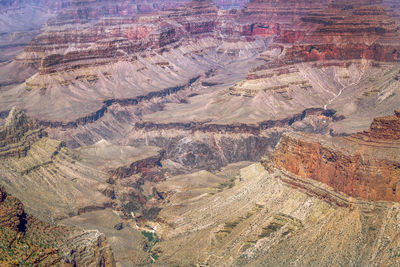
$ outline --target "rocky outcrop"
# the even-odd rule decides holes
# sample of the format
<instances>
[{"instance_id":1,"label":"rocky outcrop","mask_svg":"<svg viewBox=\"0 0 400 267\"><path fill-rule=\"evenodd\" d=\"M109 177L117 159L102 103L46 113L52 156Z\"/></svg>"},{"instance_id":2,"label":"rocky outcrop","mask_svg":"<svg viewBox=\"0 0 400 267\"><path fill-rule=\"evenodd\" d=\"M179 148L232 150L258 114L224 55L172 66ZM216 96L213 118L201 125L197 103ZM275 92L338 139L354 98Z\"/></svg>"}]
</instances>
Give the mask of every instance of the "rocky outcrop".
<instances>
[{"instance_id":1,"label":"rocky outcrop","mask_svg":"<svg viewBox=\"0 0 400 267\"><path fill-rule=\"evenodd\" d=\"M159 217L162 222L156 233L162 237L162 241L154 247L153 251L159 255L159 262L167 264L193 264L218 266L228 263L243 266L285 266L289 265L312 266L331 265L333 261L340 266L357 265L367 266L377 264L385 266L396 266L399 258L395 252L400 246L398 218L400 212L398 203L369 201L350 197L312 179L299 179L275 169L268 171L259 164L254 164L235 172L235 165L226 166L220 173L208 174L204 171L170 178L158 186L168 192L167 196L168 204L164 205ZM229 188L216 192L210 189L220 178L222 173L229 168L231 174L227 176L233 180ZM214 257L207 257L208 253L213 253Z\"/></svg>"},{"instance_id":2,"label":"rocky outcrop","mask_svg":"<svg viewBox=\"0 0 400 267\"><path fill-rule=\"evenodd\" d=\"M73 151L67 149L64 143L47 138L43 128L39 127L36 122L28 117L19 109L13 107L5 123L0 129L2 146L0 159L1 185L5 186L9 192L19 197L27 206L29 211L42 219L52 220L70 216L89 206L94 206L104 208L110 205L111 201L101 194L97 189L100 185L102 180L106 184L107 175L88 166L81 169L73 166L77 159ZM24 190L34 191L36 194L26 194ZM51 190L47 185L50 180L52 184ZM68 197L70 193L78 198ZM101 181L92 178L97 176ZM86 184L82 188L80 184Z\"/></svg>"},{"instance_id":3,"label":"rocky outcrop","mask_svg":"<svg viewBox=\"0 0 400 267\"><path fill-rule=\"evenodd\" d=\"M261 122L256 125L246 124L242 123L230 124L216 124L205 122L172 123L162 124L163 123L143 122L139 122L134 125L138 129L143 129L150 131L159 130L157 131L172 129L180 130L184 130L194 132L200 131L200 132L223 133L243 133L260 134L261 132L271 128L278 127L283 127L292 125L295 122L303 120L306 117L312 115L318 115L323 116L327 118L341 119L335 116L335 111L331 110L326 110L318 108L309 108L298 114L296 114L291 117L280 120L270 120Z\"/></svg>"},{"instance_id":4,"label":"rocky outcrop","mask_svg":"<svg viewBox=\"0 0 400 267\"><path fill-rule=\"evenodd\" d=\"M195 0L173 11L169 16L173 18L180 24L184 27L185 31L192 35L211 33L215 30L216 26L216 22L218 11L218 7L209 0Z\"/></svg>"},{"instance_id":5,"label":"rocky outcrop","mask_svg":"<svg viewBox=\"0 0 400 267\"><path fill-rule=\"evenodd\" d=\"M295 0L284 0L286 1L278 0L269 1L265 0L251 0L249 4L245 6L243 12L245 16L258 17L263 17L264 19L271 18L275 20L279 20L284 21L289 18L290 19L289 24L292 20L301 16L316 12L327 7L333 0L320 0L316 1L304 0L299 1Z\"/></svg>"},{"instance_id":6,"label":"rocky outcrop","mask_svg":"<svg viewBox=\"0 0 400 267\"><path fill-rule=\"evenodd\" d=\"M104 236L99 233L87 232L74 228L61 227L52 225L42 222L31 216L25 213L23 204L16 198L12 196L8 196L3 187L0 187L0 225L1 227L0 240L3 245L0 249L0 264L6 266L19 265L19 264L47 266L54 265L73 266L77 265L92 266L114 266L113 254Z\"/></svg>"},{"instance_id":7,"label":"rocky outcrop","mask_svg":"<svg viewBox=\"0 0 400 267\"><path fill-rule=\"evenodd\" d=\"M202 34L206 33L212 35L216 27L216 21L218 9L211 1L194 1L182 7L171 9L167 12L153 15L155 16L144 15L133 18L129 17L136 10L131 10L135 4L129 2L96 1L82 2L74 5L59 14L55 21L49 21L47 31L38 36L25 48L25 52L17 59L37 64L42 74L58 71L113 62L123 59L130 61L135 59L134 54L150 48L159 49L176 42L185 36ZM67 24L75 24L75 28L61 26ZM93 25L84 24L91 21ZM102 4L109 8L101 7Z\"/></svg>"},{"instance_id":8,"label":"rocky outcrop","mask_svg":"<svg viewBox=\"0 0 400 267\"><path fill-rule=\"evenodd\" d=\"M391 116L375 118L372 123L369 131L366 131L356 136L366 139L364 138L371 138L381 140L400 140L400 111L395 111L395 115Z\"/></svg>"},{"instance_id":9,"label":"rocky outcrop","mask_svg":"<svg viewBox=\"0 0 400 267\"><path fill-rule=\"evenodd\" d=\"M140 160L136 161L132 163L128 166L122 166L115 169L111 169L108 171L111 176L118 179L118 178L122 178L131 176L135 174L143 172L144 169L148 169L153 168L157 166L161 166L161 160L162 160L165 153L163 151L158 155L157 155Z\"/></svg>"},{"instance_id":10,"label":"rocky outcrop","mask_svg":"<svg viewBox=\"0 0 400 267\"><path fill-rule=\"evenodd\" d=\"M282 133L297 123L305 121L311 117L318 117L318 121L335 119L334 111L319 109L309 109L286 119L278 120L265 121L258 124L216 124L204 122L183 123L183 122L172 123L137 122L135 126L135 130L126 138L129 145L137 146L145 142L150 145L161 147L165 150L166 158L178 163L178 169L191 168L213 170L218 169L229 163L241 161L257 161L263 156L269 153L277 143Z\"/></svg>"},{"instance_id":11,"label":"rocky outcrop","mask_svg":"<svg viewBox=\"0 0 400 267\"><path fill-rule=\"evenodd\" d=\"M351 60L371 60L379 62L397 62L399 58L400 44L398 28L395 12L381 1L359 0L349 4L345 1L290 1L251 1L243 10L241 16L242 21L246 21L246 17L255 19L258 23L252 24L251 31L247 34L256 35L262 32L259 27L265 28L264 35L267 30L274 39L270 53L260 57L267 62L255 68L249 73L247 80L256 83L259 78L271 78L275 75L289 74L294 72L296 63L314 62L323 67L320 63L332 61L345 63ZM239 84L230 92L234 95L255 96L260 90L243 89ZM281 94L290 101L286 88L283 84L276 87L270 85L266 90L271 88Z\"/></svg>"},{"instance_id":12,"label":"rocky outcrop","mask_svg":"<svg viewBox=\"0 0 400 267\"><path fill-rule=\"evenodd\" d=\"M12 258L12 253L19 253L22 262L30 263L33 259L32 265L55 265L59 263L68 266L114 266L113 253L103 233L104 229L99 226L96 220L90 222L97 226L85 228L92 230L84 231L74 228L55 226L60 220L92 215L96 212L109 212L119 218L132 218L132 212L138 213L143 210L143 216L147 216L156 201L149 202L153 184L165 179L164 172L161 168L162 150L155 147L143 147L117 146L103 141L97 146L76 150L69 149L61 142L43 136L33 140L26 154L19 157L8 155L0 158L0 184L25 204L26 210L21 203L3 212L0 204L0 226L6 226L17 231L25 226L19 222L24 219L25 210L44 221L52 222L52 225L36 223L30 216L26 216L28 232L14 235L27 237L27 242L18 237L10 253L4 246L5 258L0 247L0 260ZM21 111L12 109L2 129L11 128L17 133L21 132L20 140L25 140L30 130L39 126ZM126 260L126 256L132 253L131 247L118 253L118 262ZM0 190L0 203L7 195ZM0 235L1 243L6 244L3 240L3 231ZM121 244L110 243L113 249ZM141 188L144 184L148 187L147 191ZM6 233L5 240L12 236Z\"/></svg>"},{"instance_id":13,"label":"rocky outcrop","mask_svg":"<svg viewBox=\"0 0 400 267\"><path fill-rule=\"evenodd\" d=\"M0 131L0 158L11 157L21 157L26 155L32 144L47 135L46 134L43 129L39 127L35 121L29 118L18 108L14 107L10 112L6 120L5 124Z\"/></svg>"},{"instance_id":14,"label":"rocky outcrop","mask_svg":"<svg viewBox=\"0 0 400 267\"><path fill-rule=\"evenodd\" d=\"M122 106L138 105L140 102L152 100L153 98L169 96L169 95L174 94L186 88L200 77L196 77L191 79L187 85L179 86L170 88L166 88L162 90L158 91L151 92L145 95L139 96L137 98L119 99L113 99L105 100L102 107L98 110L81 118L76 119L75 121L65 122L51 121L39 120L37 123L42 126L53 128L61 128L65 129L78 127L80 125L85 125L89 123L95 122L104 116L110 106L114 104L118 104Z\"/></svg>"},{"instance_id":15,"label":"rocky outcrop","mask_svg":"<svg viewBox=\"0 0 400 267\"><path fill-rule=\"evenodd\" d=\"M376 5L369 5L361 2L357 8L356 4L346 8L346 4L337 4L328 9L318 14L314 14L302 17L301 20L306 23L303 27L313 29L310 33L299 42L288 48L285 54L288 60L292 60L298 62L305 61L338 59L342 60L357 59L367 59L379 61L396 61L399 57L398 52L399 48L398 31L398 27L393 17L392 10ZM289 39L285 41L289 44Z\"/></svg>"},{"instance_id":16,"label":"rocky outcrop","mask_svg":"<svg viewBox=\"0 0 400 267\"><path fill-rule=\"evenodd\" d=\"M398 115L384 118L377 118L371 126L371 130L364 133L356 134L349 137L325 138L321 136L315 136L297 133L287 134L283 136L271 158L274 166L304 178L317 180L351 196L375 200L400 201L400 160L398 152L400 148L398 133Z\"/></svg>"}]
</instances>

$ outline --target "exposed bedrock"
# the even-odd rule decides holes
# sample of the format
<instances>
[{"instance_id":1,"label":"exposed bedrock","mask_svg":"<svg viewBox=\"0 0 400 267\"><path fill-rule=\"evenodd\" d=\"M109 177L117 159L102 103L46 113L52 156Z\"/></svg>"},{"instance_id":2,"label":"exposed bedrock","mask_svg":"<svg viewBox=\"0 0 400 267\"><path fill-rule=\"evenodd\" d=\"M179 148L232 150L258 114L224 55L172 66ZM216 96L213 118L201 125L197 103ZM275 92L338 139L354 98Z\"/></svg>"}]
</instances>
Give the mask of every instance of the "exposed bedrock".
<instances>
[{"instance_id":1,"label":"exposed bedrock","mask_svg":"<svg viewBox=\"0 0 400 267\"><path fill-rule=\"evenodd\" d=\"M5 135L2 141L0 161L0 182L7 190L21 199L24 203L28 203L27 208L29 212L47 221L55 220L79 213L89 207L103 208L111 205L111 200L102 195L97 189L102 183L106 183L107 175L91 166L77 164L78 154L66 148L63 142L47 138L43 129L33 120L29 118L20 110L13 108L6 120L6 124L0 130ZM35 192L35 194L26 194L27 191Z\"/></svg>"},{"instance_id":2,"label":"exposed bedrock","mask_svg":"<svg viewBox=\"0 0 400 267\"><path fill-rule=\"evenodd\" d=\"M287 118L279 120L270 120L262 121L256 124L235 123L231 124L220 124L205 122L178 122L162 123L147 121L140 121L135 124L135 129L144 129L148 131L155 130L167 130L172 129L185 130L195 132L227 133L259 134L263 131L276 127L283 127L290 126L294 123L302 120L309 116L315 115L327 118L341 119L335 116L335 111L331 110L327 110L320 108L309 108L300 113L299 113Z\"/></svg>"},{"instance_id":3,"label":"exposed bedrock","mask_svg":"<svg viewBox=\"0 0 400 267\"><path fill-rule=\"evenodd\" d=\"M204 168L210 170L217 169L229 163L241 161L257 161L263 156L267 155L275 146L279 140L283 132L287 131L296 122L304 122L303 131L319 132L319 128L315 126L313 122L307 121L309 117L315 116L318 117L318 121L331 120L336 112L319 109L310 109L294 116L283 120L261 122L257 125L236 124L230 125L224 125L201 123L166 123L140 122L136 123L135 130L131 132L126 139L128 144L133 145L146 144L160 147L165 150L167 158L177 163L182 167L187 168ZM300 123L296 126L301 128ZM309 125L308 129L305 125Z\"/></svg>"},{"instance_id":4,"label":"exposed bedrock","mask_svg":"<svg viewBox=\"0 0 400 267\"><path fill-rule=\"evenodd\" d=\"M297 45L288 49L285 54L289 62L300 62L315 61L332 60L336 59L343 60L362 59L379 61L384 62L396 62L399 58L399 44L379 44L375 43L370 45L366 44L333 44L330 43L326 44L313 44Z\"/></svg>"},{"instance_id":5,"label":"exposed bedrock","mask_svg":"<svg viewBox=\"0 0 400 267\"><path fill-rule=\"evenodd\" d=\"M215 170L231 162L243 161L247 160L252 161L259 159L270 151L278 141L281 133L279 129L270 132L257 135L247 134L194 133L176 130L167 130L165 131L138 131L131 134L128 139L128 144L133 145L143 144L144 143L164 148L166 152L166 158L173 161L178 164L178 169L186 170L193 169L202 169Z\"/></svg>"},{"instance_id":6,"label":"exposed bedrock","mask_svg":"<svg viewBox=\"0 0 400 267\"><path fill-rule=\"evenodd\" d=\"M370 266L377 264L384 266L397 266L399 257L392 251L398 251L399 243L398 230L399 203L367 201L362 199L355 199L339 192L320 182L309 179L302 179L295 175L274 169L267 171L261 164L257 163L244 168L234 164L229 165L220 173L211 174L204 171L186 175L180 175L167 180L158 186L160 190L171 192L168 196L159 217L160 224L157 228L157 234L162 237L161 242L154 247L153 251L158 254L160 262L169 264L222 266L226 265L239 266L319 266L323 265L348 266ZM230 186L217 191L212 187L230 170ZM193 189L191 193L186 192L187 188Z\"/></svg>"},{"instance_id":7,"label":"exposed bedrock","mask_svg":"<svg viewBox=\"0 0 400 267\"><path fill-rule=\"evenodd\" d=\"M21 264L45 266L57 265L68 266L115 266L113 254L104 236L99 231L85 231L72 227L56 226L40 221L32 216L25 213L24 206L17 198L8 195L3 187L0 187L0 224L1 228L0 241L3 245L0 249L0 265L5 266L16 265Z\"/></svg>"},{"instance_id":8,"label":"exposed bedrock","mask_svg":"<svg viewBox=\"0 0 400 267\"><path fill-rule=\"evenodd\" d=\"M110 106L114 104L118 104L121 106L126 106L137 105L141 102L150 100L154 98L160 98L165 97L183 90L188 86L189 86L199 78L197 76L189 81L189 85L178 86L148 93L149 94L139 96L135 98L121 99L113 99L105 100L102 107L98 110L94 112L83 117L79 118L74 121L65 122L57 121L52 121L38 120L38 124L42 126L53 128L63 128L61 129L75 128L80 125L84 125L95 122L104 116Z\"/></svg>"},{"instance_id":9,"label":"exposed bedrock","mask_svg":"<svg viewBox=\"0 0 400 267\"><path fill-rule=\"evenodd\" d=\"M162 53L155 53L148 51L140 55L137 61L121 61L116 63L99 66L88 66L65 72L58 72L51 75L35 75L19 86L6 88L0 92L2 96L6 94L13 97L1 97L2 112L14 106L18 105L34 117L42 121L44 126L63 127L72 127L94 121L103 116L110 105L114 103L125 105L135 105L139 102L157 97L162 98L180 91L191 85L197 78L210 70L229 63L235 58L246 60L251 60L263 49L269 44L264 40L256 40L250 43L243 42L239 44L219 41L210 37L201 41L187 42L185 46L178 49ZM216 46L219 50L215 51Z\"/></svg>"},{"instance_id":10,"label":"exposed bedrock","mask_svg":"<svg viewBox=\"0 0 400 267\"><path fill-rule=\"evenodd\" d=\"M289 57L305 60L328 59L347 49L360 50L360 45L367 43L368 50L379 49L383 46L376 59L393 60L397 59L397 54L390 56L394 48L389 45L386 49L387 41L396 39L397 28L390 9L381 7L381 1L358 1L349 8L340 1L321 0L316 1L252 1L238 12L218 11L217 6L210 1L192 1L180 7L175 3L170 7L177 7L153 16L144 15L132 18L130 15L138 12L136 5L128 1L115 3L108 1L89 1L73 2L70 8L63 9L56 19L49 22L45 31L36 37L17 59L26 62L33 62L39 65L42 74L77 68L87 65L106 64L121 59L134 60L136 53L149 49L175 49L188 39L202 39L205 35L227 40L241 37L259 36L263 37L275 36L277 43L297 44L288 51ZM314 46L322 55L307 55L311 48L306 45L317 42L322 47ZM323 45L327 45L329 50L338 43L337 51L324 51ZM350 53L351 58L360 58L358 53ZM69 23L76 25L70 28ZM334 58L339 59L340 54ZM182 3L187 1L176 1Z\"/></svg>"},{"instance_id":11,"label":"exposed bedrock","mask_svg":"<svg viewBox=\"0 0 400 267\"><path fill-rule=\"evenodd\" d=\"M7 134L4 139L8 142L2 149L3 154L0 158L0 184L24 203L27 212L46 222L51 222L51 226L43 223L43 229L35 228L25 235L29 240L21 242L23 234L15 233L16 239L12 239L10 234L4 237L8 242L17 244L13 251L22 250L22 260L33 259L32 265L50 262L49 266L63 261L74 266L113 266L113 256L105 237L100 231L110 233L103 229L96 220L89 221L94 224L85 231L54 226L62 220L72 220L89 216L97 212L114 215L113 221L131 220L134 212L138 217L151 218L160 210L153 207L161 197L153 188L155 184L165 179L165 171L161 165L164 155L163 149L155 147L139 146L135 147L114 145L105 141L75 150L67 148L62 142L50 139L45 136L33 135L44 131L35 122L18 109L12 109L4 125L0 128L1 132ZM134 237L139 243L117 251L116 262L125 261L128 256L131 262L142 262L150 259L144 250L140 231L130 228L129 237L119 236L112 240L112 248L119 247L121 241L131 244ZM7 203L5 212L2 211L2 201L7 197L0 187L0 223L14 230L21 228L21 218L25 219L24 210L19 201L15 209ZM34 252L45 252L28 258L30 252L24 244L29 244ZM25 153L18 155L8 152L23 146ZM42 235L43 230L51 236ZM132 254L141 256L137 260ZM26 217L29 225L30 217ZM6 138L10 135L16 138ZM0 247L0 257L3 255ZM149 201L154 195L158 196ZM27 147L25 140L29 141ZM2 232L0 238L3 242ZM77 225L83 227L82 223Z\"/></svg>"},{"instance_id":12,"label":"exposed bedrock","mask_svg":"<svg viewBox=\"0 0 400 267\"><path fill-rule=\"evenodd\" d=\"M400 110L396 111L395 110L395 114L396 115L383 117L375 118L372 123L369 131L365 131L357 136L363 136L363 135L368 137L371 138L385 140L400 140Z\"/></svg>"},{"instance_id":13,"label":"exposed bedrock","mask_svg":"<svg viewBox=\"0 0 400 267\"><path fill-rule=\"evenodd\" d=\"M375 119L370 130L363 133L355 134L349 137L340 137L328 138L298 133L284 134L271 158L273 163L277 168L283 169L301 177L317 180L351 196L361 197L372 200L400 201L400 160L399 155L400 147L398 129L400 119L397 115L390 117Z\"/></svg>"},{"instance_id":14,"label":"exposed bedrock","mask_svg":"<svg viewBox=\"0 0 400 267\"><path fill-rule=\"evenodd\" d=\"M83 214L95 210L110 208L121 211L124 202L128 202L137 197L141 198L136 204L139 209L146 201L140 187L147 182L155 183L165 178L161 166L161 162L164 158L164 151L156 147L139 146L135 147L114 145L103 140L92 146L74 150L67 148L63 142L50 139L43 135L36 134L44 132L33 120L29 118L21 111L14 108L1 129L2 133L14 129L9 135L20 137L15 139L4 138L7 143L2 147L0 161L0 184L5 186L13 195L17 195L27 206L28 211L46 221L56 221L64 218ZM121 187L114 181L124 179ZM25 194L26 191L34 191L36 194ZM23 151L23 153L12 153L15 151Z\"/></svg>"},{"instance_id":15,"label":"exposed bedrock","mask_svg":"<svg viewBox=\"0 0 400 267\"><path fill-rule=\"evenodd\" d=\"M159 154L142 159L133 162L128 166L126 166L118 167L114 169L111 169L107 172L113 177L117 178L122 178L129 177L135 174L141 173L144 169L149 168L153 168L159 166L161 166L161 160L162 160L164 156L164 152L163 151L159 153Z\"/></svg>"},{"instance_id":16,"label":"exposed bedrock","mask_svg":"<svg viewBox=\"0 0 400 267\"><path fill-rule=\"evenodd\" d=\"M25 115L22 111L17 108L13 108L10 112L5 122L5 124L0 131L0 158L15 157L22 157L26 155L32 144L47 135L42 128L38 127L36 122Z\"/></svg>"},{"instance_id":17,"label":"exposed bedrock","mask_svg":"<svg viewBox=\"0 0 400 267\"><path fill-rule=\"evenodd\" d=\"M97 3L87 3L76 9L67 9L60 13L58 17L65 25L58 25L59 23L50 22L47 29L33 40L18 59L25 62L32 62L40 66L39 70L43 74L53 73L58 71L77 68L87 65L96 65L114 62L121 59L134 60L138 52L151 49L156 50L162 48L166 50L182 46L180 40L186 40L193 35L193 37L204 34L214 36L213 32L216 28L216 23L218 8L212 1L194 1L185 5L154 16L147 15L131 17L133 11L118 5L132 5L132 3L115 3L111 1L104 1L104 5L111 6L107 9L90 7ZM68 27L68 20L76 27ZM109 10L109 14L102 14L105 10ZM166 47L174 42L174 47ZM68 14L68 12L75 12L78 14ZM91 21L93 24L84 24Z\"/></svg>"},{"instance_id":18,"label":"exposed bedrock","mask_svg":"<svg viewBox=\"0 0 400 267\"><path fill-rule=\"evenodd\" d=\"M393 10L383 7L378 1L375 6L360 2L360 6L355 5L351 5L351 8L345 8L346 4L341 4L337 2L329 9L313 14L309 14L300 18L304 24L302 29L312 29L304 36L297 33L297 39L293 38L293 34L287 36L283 35L279 36L276 41L289 44L292 40L292 46L288 47L285 53L286 60L298 62L337 59L345 60L354 59L367 59L388 62L398 61L399 53L398 26L394 18Z\"/></svg>"}]
</instances>

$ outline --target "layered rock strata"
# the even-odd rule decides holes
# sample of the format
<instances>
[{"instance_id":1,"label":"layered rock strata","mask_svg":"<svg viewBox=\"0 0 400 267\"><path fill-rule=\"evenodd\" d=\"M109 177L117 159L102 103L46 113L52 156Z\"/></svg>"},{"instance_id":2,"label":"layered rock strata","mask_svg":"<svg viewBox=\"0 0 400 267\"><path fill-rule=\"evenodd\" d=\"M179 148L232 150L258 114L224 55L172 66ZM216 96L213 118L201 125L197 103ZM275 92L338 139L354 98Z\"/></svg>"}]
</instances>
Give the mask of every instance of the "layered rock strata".
<instances>
[{"instance_id":1,"label":"layered rock strata","mask_svg":"<svg viewBox=\"0 0 400 267\"><path fill-rule=\"evenodd\" d=\"M106 0L104 4L111 5L115 11L105 14L99 14L95 11L91 11L89 7L84 6L73 10L81 15L86 15L80 20L76 20L76 16L72 14L64 15L72 18L71 23L61 15L57 17L63 25L74 24L73 28L55 25L55 22L49 22L47 31L35 38L29 46L25 48L25 53L19 56L19 60L40 63L40 72L44 74L66 69L72 69L84 65L103 64L117 61L121 59L132 60L136 58L134 54L149 48L158 49L176 42L188 34L209 33L214 30L217 13L217 7L210 1L195 1L181 8L173 9L165 13L132 17L128 15L134 13L125 8L118 7L119 3L110 3ZM93 25L87 25L88 21L93 21ZM99 8L97 12L108 10ZM89 9L82 13L81 8ZM118 14L122 12L127 14Z\"/></svg>"},{"instance_id":2,"label":"layered rock strata","mask_svg":"<svg viewBox=\"0 0 400 267\"><path fill-rule=\"evenodd\" d=\"M371 125L370 130L364 132L357 135L358 137L365 138L371 140L377 139L378 140L400 140L400 111L395 111L395 115L391 116L381 117L374 119Z\"/></svg>"},{"instance_id":3,"label":"layered rock strata","mask_svg":"<svg viewBox=\"0 0 400 267\"><path fill-rule=\"evenodd\" d=\"M1 228L0 241L2 245L0 251L0 262L2 266L27 265L33 265L48 266L52 265L73 266L79 265L92 266L115 266L113 254L104 236L97 231L83 231L75 228L51 225L40 221L25 212L23 204L16 198L7 194L3 187L0 187L0 224Z\"/></svg>"},{"instance_id":4,"label":"layered rock strata","mask_svg":"<svg viewBox=\"0 0 400 267\"><path fill-rule=\"evenodd\" d=\"M26 156L29 149L31 145L46 135L43 129L38 127L37 123L34 120L27 118L27 116L17 108L13 108L10 112L5 122L5 124L0 131L0 158L13 157L22 157Z\"/></svg>"},{"instance_id":5,"label":"layered rock strata","mask_svg":"<svg viewBox=\"0 0 400 267\"><path fill-rule=\"evenodd\" d=\"M5 185L8 191L17 196L25 203L29 203L28 210L32 213L48 220L65 217L78 212L88 206L104 207L112 203L95 188L106 182L107 175L87 166L75 167L77 156L74 152L66 148L64 143L47 138L43 129L33 120L29 118L20 110L13 108L1 130L3 143L0 169L2 174L1 183ZM34 189L36 194L32 195L23 193ZM51 189L47 181L52 181ZM61 197L60 192L65 192Z\"/></svg>"},{"instance_id":6,"label":"layered rock strata","mask_svg":"<svg viewBox=\"0 0 400 267\"><path fill-rule=\"evenodd\" d=\"M324 183L339 191L355 197L360 197L371 200L400 201L400 164L399 152L400 147L397 127L400 120L399 115L389 117L378 118L372 123L370 131L353 135L348 137L341 137L329 138L298 133L284 134L271 158L275 166L301 177L316 180Z\"/></svg>"},{"instance_id":7,"label":"layered rock strata","mask_svg":"<svg viewBox=\"0 0 400 267\"><path fill-rule=\"evenodd\" d=\"M160 264L238 265L245 266L275 266L298 265L313 266L330 265L334 260L336 265L368 265L379 264L383 266L397 266L400 241L397 233L399 229L398 221L399 207L398 203L368 201L347 196L320 182L310 179L302 179L298 176L275 169L266 170L261 164L241 165L237 164L228 166L213 174L201 172L173 177L159 185L159 190L167 192L167 201L160 213L156 232L163 240L152 249L153 253L157 254Z\"/></svg>"},{"instance_id":8,"label":"layered rock strata","mask_svg":"<svg viewBox=\"0 0 400 267\"><path fill-rule=\"evenodd\" d=\"M99 212L106 214L110 213L120 221L132 220L134 215L140 220L146 221L160 210L155 207L161 198L153 186L166 178L166 172L161 165L164 154L162 150L156 147L135 147L114 145L104 141L93 146L74 150L67 148L63 142L49 139L35 121L29 118L20 110L13 108L1 129L4 134L4 141L8 143L3 149L3 155L0 159L0 184L6 187L9 192L21 199L25 205L28 212L46 222L58 223L62 220L68 221L87 216L91 218L92 214ZM55 250L47 250L52 255L46 256L53 264L65 261L73 265L98 266L114 266L108 257L111 252L102 234L97 229L103 232L103 228L95 218L89 221L93 226L83 232L79 230L68 231L61 236L52 236L51 242L58 242ZM144 242L140 232L132 227L128 237L117 237L111 244L111 248L118 248L116 259L118 263L125 261L131 255L139 255L140 259L134 259L130 262L149 263L149 254L140 246ZM130 245L121 251L119 242L132 242L131 237L141 242L134 246ZM11 223L14 229L18 224L15 219L6 218L4 224ZM18 154L9 152L14 150L25 152ZM39 237L37 242L43 242ZM106 234L113 234L106 230ZM29 195L25 192L34 192ZM19 215L23 214L18 210Z\"/></svg>"}]
</instances>

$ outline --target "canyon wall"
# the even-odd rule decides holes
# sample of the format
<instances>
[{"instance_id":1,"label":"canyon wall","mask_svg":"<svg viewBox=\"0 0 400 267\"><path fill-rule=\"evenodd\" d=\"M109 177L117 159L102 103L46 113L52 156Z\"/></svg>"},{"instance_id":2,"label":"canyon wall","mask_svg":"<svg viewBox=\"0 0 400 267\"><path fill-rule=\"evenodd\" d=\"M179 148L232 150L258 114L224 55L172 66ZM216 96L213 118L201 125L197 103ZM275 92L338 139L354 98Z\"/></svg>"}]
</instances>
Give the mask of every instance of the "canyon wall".
<instances>
[{"instance_id":1,"label":"canyon wall","mask_svg":"<svg viewBox=\"0 0 400 267\"><path fill-rule=\"evenodd\" d=\"M313 117L320 121L325 120L331 120L334 116L334 112L320 109L309 109L286 119L265 121L258 124L239 124L241 123L229 124L195 123L169 123L139 122L135 124L135 130L130 133L126 138L126 143L135 146L143 143L164 148L167 158L177 163L184 168L191 168L213 170L218 169L227 164L242 161L257 161L266 154L269 154L278 142L283 132L287 131L296 123L303 123L307 124L307 120ZM310 127L312 132L314 127Z\"/></svg>"},{"instance_id":2,"label":"canyon wall","mask_svg":"<svg viewBox=\"0 0 400 267\"><path fill-rule=\"evenodd\" d=\"M351 196L373 200L400 201L400 160L398 152L400 148L398 125L400 121L400 117L397 112L395 116L375 119L371 126L371 130L348 137L341 137L329 138L298 133L287 134L283 136L271 158L274 165L279 168L304 178L317 180Z\"/></svg>"},{"instance_id":3,"label":"canyon wall","mask_svg":"<svg viewBox=\"0 0 400 267\"><path fill-rule=\"evenodd\" d=\"M98 232L86 232L78 229L52 225L40 221L25 212L23 204L17 198L8 195L3 187L0 187L0 227L1 225L0 241L7 246L0 249L0 263L5 266L17 265L20 264L48 266L53 265L74 266L78 265L91 266L115 266L113 254L104 236Z\"/></svg>"}]
</instances>

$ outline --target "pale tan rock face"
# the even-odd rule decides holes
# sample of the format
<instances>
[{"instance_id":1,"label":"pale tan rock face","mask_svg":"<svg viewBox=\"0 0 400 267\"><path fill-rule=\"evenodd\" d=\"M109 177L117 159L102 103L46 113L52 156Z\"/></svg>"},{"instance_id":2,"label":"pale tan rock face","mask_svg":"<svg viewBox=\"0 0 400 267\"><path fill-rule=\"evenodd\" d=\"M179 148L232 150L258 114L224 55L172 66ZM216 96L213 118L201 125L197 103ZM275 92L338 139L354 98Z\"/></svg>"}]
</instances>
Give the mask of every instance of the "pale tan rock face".
<instances>
[{"instance_id":1,"label":"pale tan rock face","mask_svg":"<svg viewBox=\"0 0 400 267\"><path fill-rule=\"evenodd\" d=\"M0 158L13 157L22 157L26 155L32 144L47 134L42 130L44 129L39 128L36 122L29 118L19 109L14 107L11 111L5 122L5 124L0 130Z\"/></svg>"},{"instance_id":2,"label":"pale tan rock face","mask_svg":"<svg viewBox=\"0 0 400 267\"><path fill-rule=\"evenodd\" d=\"M260 164L253 164L245 167L238 164L229 166L214 175L202 172L174 177L160 184L159 189L172 192L160 213L160 220L157 229L163 240L153 251L159 254L161 263L188 265L194 264L254 266L315 266L328 265L335 261L334 265L372 265L376 263L386 266L396 265L398 260L393 251L399 248L400 242L397 235L391 236L398 230L399 204L391 202L378 202L352 198L322 183L309 179L303 179L298 176L273 168L268 171ZM226 174L232 179L223 181ZM228 184L229 180L230 186L224 187L220 184ZM385 235L392 237L383 241Z\"/></svg>"}]
</instances>

